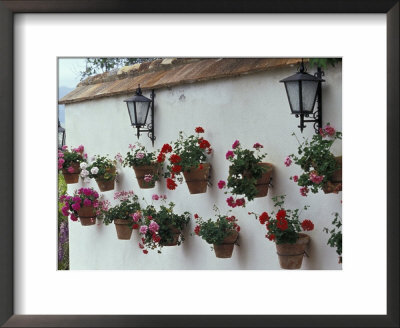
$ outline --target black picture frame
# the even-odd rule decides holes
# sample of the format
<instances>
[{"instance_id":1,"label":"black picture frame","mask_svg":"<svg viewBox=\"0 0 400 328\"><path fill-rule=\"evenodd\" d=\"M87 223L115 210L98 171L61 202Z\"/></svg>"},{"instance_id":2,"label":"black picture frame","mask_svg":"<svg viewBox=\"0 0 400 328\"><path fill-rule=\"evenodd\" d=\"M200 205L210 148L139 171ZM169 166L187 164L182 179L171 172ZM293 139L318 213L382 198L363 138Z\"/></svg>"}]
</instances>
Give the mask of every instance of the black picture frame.
<instances>
[{"instance_id":1,"label":"black picture frame","mask_svg":"<svg viewBox=\"0 0 400 328\"><path fill-rule=\"evenodd\" d=\"M0 200L2 211L0 215L0 323L5 327L154 327L162 326L185 327L211 326L251 327L399 327L399 146L399 7L399 0L275 0L271 1L251 0L215 0L189 1L179 0L169 1L161 0L143 1L109 0L78 1L70 0L40 0L36 1L0 0L0 62L2 67L0 77L0 179L1 183ZM13 115L13 17L15 13L157 13L385 13L387 18L387 228L387 315L306 315L302 316L294 315L287 316L273 315L232 316L220 315L205 316L199 315L148 316L142 315L129 316L77 315L14 315L13 300L13 176L14 172L13 149L14 120Z\"/></svg>"}]
</instances>

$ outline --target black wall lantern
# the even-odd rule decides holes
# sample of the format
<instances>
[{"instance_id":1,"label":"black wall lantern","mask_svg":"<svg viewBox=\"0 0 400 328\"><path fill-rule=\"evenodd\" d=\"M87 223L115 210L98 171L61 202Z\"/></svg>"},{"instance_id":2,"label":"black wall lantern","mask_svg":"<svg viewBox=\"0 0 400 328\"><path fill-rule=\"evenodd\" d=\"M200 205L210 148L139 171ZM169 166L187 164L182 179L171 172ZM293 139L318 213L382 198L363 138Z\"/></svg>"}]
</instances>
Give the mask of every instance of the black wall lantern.
<instances>
[{"instance_id":1,"label":"black wall lantern","mask_svg":"<svg viewBox=\"0 0 400 328\"><path fill-rule=\"evenodd\" d=\"M154 102L155 94L153 89L151 92L151 99L148 98L142 95L142 92L139 84L136 90L135 95L130 98L123 100L126 102L131 123L132 126L137 129L137 137L139 138L141 132L148 132L148 137L152 140L152 144L154 147L154 141L156 138L154 135ZM151 122L147 123L149 112L151 117Z\"/></svg>"},{"instance_id":2,"label":"black wall lantern","mask_svg":"<svg viewBox=\"0 0 400 328\"><path fill-rule=\"evenodd\" d=\"M58 149L60 149L60 151L65 144L65 137L66 135L65 130L61 125L59 120L58 123Z\"/></svg>"},{"instance_id":3,"label":"black wall lantern","mask_svg":"<svg viewBox=\"0 0 400 328\"><path fill-rule=\"evenodd\" d=\"M324 73L319 66L314 76L307 73L302 59L299 69L297 73L280 81L284 83L286 90L292 114L296 114L296 117L300 117L300 125L298 126L302 132L305 127L304 123L309 122L314 123L314 128L316 133L320 133L318 129L322 127L322 97L321 82L326 81L322 79ZM314 108L316 101L317 103L317 111L313 112ZM313 119L305 119L311 115L312 115Z\"/></svg>"}]
</instances>

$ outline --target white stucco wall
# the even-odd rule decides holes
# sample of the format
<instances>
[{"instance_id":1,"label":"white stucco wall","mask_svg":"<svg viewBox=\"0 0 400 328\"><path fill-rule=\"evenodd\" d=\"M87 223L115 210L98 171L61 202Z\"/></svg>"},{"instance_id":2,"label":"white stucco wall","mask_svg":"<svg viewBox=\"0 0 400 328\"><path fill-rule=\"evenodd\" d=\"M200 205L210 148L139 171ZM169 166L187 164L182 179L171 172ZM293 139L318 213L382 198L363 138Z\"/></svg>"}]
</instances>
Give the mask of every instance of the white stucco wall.
<instances>
[{"instance_id":1,"label":"white stucco wall","mask_svg":"<svg viewBox=\"0 0 400 328\"><path fill-rule=\"evenodd\" d=\"M227 196L217 186L218 180L227 178L229 162L225 158L225 154L237 138L244 147L251 147L256 142L260 142L268 154L266 161L275 164L272 185L267 196L247 203L246 208L235 208L232 213L238 218L241 229L239 242L241 247L236 246L231 259L217 259L207 243L197 236L189 236L195 225L194 218L186 229L186 242L179 247L164 247L161 255L151 251L145 256L138 247L139 236L135 230L130 241L118 241L114 225L81 226L79 222L70 222L70 269L280 269L274 243L265 238L265 227L246 212L270 212L273 208L272 196L287 194L286 208L300 208L306 204L311 206L303 218L310 218L315 224L315 230L307 233L312 237L308 258L304 258L302 269L340 269L335 250L327 245L328 235L321 230L332 221L332 212L341 212L341 194L310 193L307 197L300 196L299 187L288 178L301 171L297 166L285 167L283 163L287 155L297 151L297 140L290 134L294 131L300 137L299 120L291 115L283 84L277 81L294 73L296 67L287 67L240 77L179 86L168 89L156 90L155 109L155 134L157 138L153 149L159 149L164 143L176 140L179 129L190 135L196 126L202 126L206 131L204 137L210 141L214 152L210 159L212 166L211 186L205 194L190 195L185 182L172 192L167 189L164 181L158 182L154 189L146 190L139 189L132 168L117 167L120 173L115 190L132 190L150 203L152 193L167 194L168 200L176 203L176 212L190 211L206 218L213 216L212 208L215 203L222 211L228 210L225 200ZM118 152L125 156L129 144L137 142L136 131L130 125L127 109L123 100L127 96L120 96L66 105L66 118L67 145L76 146L83 144L89 156L97 154L114 156ZM327 67L323 89L323 124L330 122L337 130L342 130L342 76L341 64L335 68ZM143 133L138 141L152 149L151 140ZM306 137L312 137L314 130L310 123L302 134ZM81 179L79 184L69 185L68 191L71 195L74 190L83 186ZM341 155L341 141L334 146L334 155ZM105 198L113 202L113 191L104 193ZM87 186L98 187L93 179Z\"/></svg>"}]
</instances>

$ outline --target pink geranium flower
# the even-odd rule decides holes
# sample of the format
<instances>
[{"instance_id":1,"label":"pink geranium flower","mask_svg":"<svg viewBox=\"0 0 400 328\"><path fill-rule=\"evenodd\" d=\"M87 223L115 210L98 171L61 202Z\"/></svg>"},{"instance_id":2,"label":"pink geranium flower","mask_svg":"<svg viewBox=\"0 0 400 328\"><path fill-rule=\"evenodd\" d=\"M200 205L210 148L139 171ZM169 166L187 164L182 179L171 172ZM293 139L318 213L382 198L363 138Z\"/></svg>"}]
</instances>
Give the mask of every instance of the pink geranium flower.
<instances>
[{"instance_id":1,"label":"pink geranium flower","mask_svg":"<svg viewBox=\"0 0 400 328\"><path fill-rule=\"evenodd\" d=\"M291 165L292 161L289 156L285 159L284 165L285 163L285 166L289 167Z\"/></svg>"},{"instance_id":2,"label":"pink geranium flower","mask_svg":"<svg viewBox=\"0 0 400 328\"><path fill-rule=\"evenodd\" d=\"M300 188L300 194L305 197L307 196L307 194L309 191L307 187L304 187Z\"/></svg>"},{"instance_id":3,"label":"pink geranium flower","mask_svg":"<svg viewBox=\"0 0 400 328\"><path fill-rule=\"evenodd\" d=\"M86 199L83 201L83 205L86 207L88 207L92 206L92 203L90 199Z\"/></svg>"},{"instance_id":4,"label":"pink geranium flower","mask_svg":"<svg viewBox=\"0 0 400 328\"><path fill-rule=\"evenodd\" d=\"M146 234L148 229L149 228L145 225L142 225L139 230L140 233L142 234Z\"/></svg>"},{"instance_id":5,"label":"pink geranium flower","mask_svg":"<svg viewBox=\"0 0 400 328\"><path fill-rule=\"evenodd\" d=\"M68 167L67 171L70 173L74 173L75 171L73 167L71 166L69 167Z\"/></svg>"},{"instance_id":6,"label":"pink geranium flower","mask_svg":"<svg viewBox=\"0 0 400 328\"><path fill-rule=\"evenodd\" d=\"M221 180L218 182L218 187L219 189L223 189L225 187L226 183L225 181Z\"/></svg>"},{"instance_id":7,"label":"pink geranium flower","mask_svg":"<svg viewBox=\"0 0 400 328\"><path fill-rule=\"evenodd\" d=\"M254 148L256 149L263 148L263 144L262 146L261 144L257 142L257 143L254 144L253 147Z\"/></svg>"},{"instance_id":8,"label":"pink geranium flower","mask_svg":"<svg viewBox=\"0 0 400 328\"><path fill-rule=\"evenodd\" d=\"M232 145L232 149L236 149L240 144L239 140L235 140L235 141Z\"/></svg>"},{"instance_id":9,"label":"pink geranium flower","mask_svg":"<svg viewBox=\"0 0 400 328\"><path fill-rule=\"evenodd\" d=\"M226 159L229 159L234 157L234 155L233 151L228 151L226 154Z\"/></svg>"},{"instance_id":10,"label":"pink geranium flower","mask_svg":"<svg viewBox=\"0 0 400 328\"><path fill-rule=\"evenodd\" d=\"M322 176L317 175L316 172L311 172L309 176L311 182L312 181L313 183L320 184L322 182L324 177Z\"/></svg>"}]
</instances>

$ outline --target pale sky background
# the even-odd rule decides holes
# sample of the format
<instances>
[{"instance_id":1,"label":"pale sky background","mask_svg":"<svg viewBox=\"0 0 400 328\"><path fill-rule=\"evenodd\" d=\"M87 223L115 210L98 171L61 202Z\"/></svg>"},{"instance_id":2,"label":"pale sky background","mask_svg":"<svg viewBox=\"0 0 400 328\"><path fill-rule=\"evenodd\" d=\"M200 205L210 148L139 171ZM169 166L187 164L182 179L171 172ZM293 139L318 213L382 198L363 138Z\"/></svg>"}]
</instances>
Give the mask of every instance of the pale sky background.
<instances>
[{"instance_id":1,"label":"pale sky background","mask_svg":"<svg viewBox=\"0 0 400 328\"><path fill-rule=\"evenodd\" d=\"M58 78L59 80L59 87L75 88L80 81L79 72L85 70L85 66L86 58L59 58L59 74Z\"/></svg>"}]
</instances>

